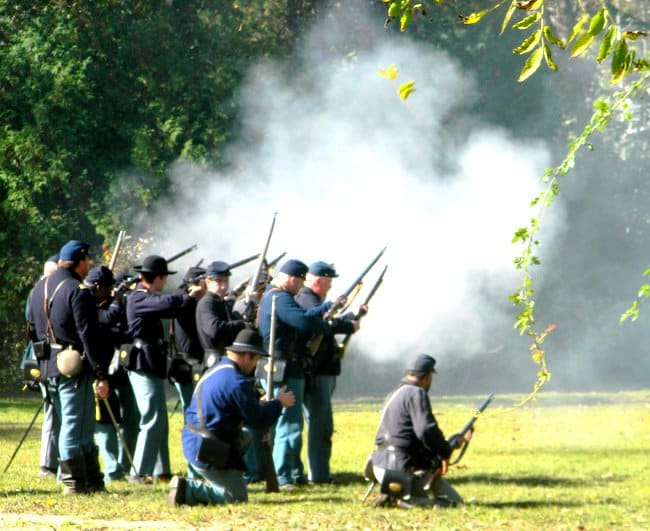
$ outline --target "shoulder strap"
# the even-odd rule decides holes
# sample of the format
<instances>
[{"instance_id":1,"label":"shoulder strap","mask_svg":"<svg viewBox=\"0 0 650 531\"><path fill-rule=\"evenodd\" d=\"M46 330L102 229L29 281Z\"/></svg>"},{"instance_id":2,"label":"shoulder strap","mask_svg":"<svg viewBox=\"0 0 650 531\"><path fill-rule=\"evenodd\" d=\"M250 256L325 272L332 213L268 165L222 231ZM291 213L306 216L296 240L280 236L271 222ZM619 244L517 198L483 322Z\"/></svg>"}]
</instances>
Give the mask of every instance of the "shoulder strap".
<instances>
[{"instance_id":1,"label":"shoulder strap","mask_svg":"<svg viewBox=\"0 0 650 531\"><path fill-rule=\"evenodd\" d=\"M47 324L47 334L52 337L53 343L57 343L52 324L50 318L50 314L51 308L54 298L58 292L62 285L66 283L68 279L63 279L55 288L51 298L48 300L47 286L49 278L46 278L44 284L44 311L46 316Z\"/></svg>"}]
</instances>

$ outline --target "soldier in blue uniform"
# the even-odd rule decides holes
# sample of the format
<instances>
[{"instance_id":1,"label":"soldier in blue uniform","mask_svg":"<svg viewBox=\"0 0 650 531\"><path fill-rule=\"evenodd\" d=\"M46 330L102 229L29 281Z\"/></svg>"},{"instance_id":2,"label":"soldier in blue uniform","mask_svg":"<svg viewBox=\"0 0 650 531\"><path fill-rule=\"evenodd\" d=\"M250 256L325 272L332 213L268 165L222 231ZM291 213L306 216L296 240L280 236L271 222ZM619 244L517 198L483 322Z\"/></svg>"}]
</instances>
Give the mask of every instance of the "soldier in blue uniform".
<instances>
[{"instance_id":1,"label":"soldier in blue uniform","mask_svg":"<svg viewBox=\"0 0 650 531\"><path fill-rule=\"evenodd\" d=\"M199 302L196 309L196 321L199 340L204 351L204 368L209 368L223 356L226 346L230 345L239 331L245 328L246 324L242 319L241 315L233 310L233 301L227 297L229 290L229 281L231 274L230 266L224 261L214 261L208 265L204 276L206 285L206 294Z\"/></svg>"},{"instance_id":2,"label":"soldier in blue uniform","mask_svg":"<svg viewBox=\"0 0 650 531\"><path fill-rule=\"evenodd\" d=\"M324 336L315 352L306 365L306 383L304 399L304 407L308 430L307 445L307 453L309 473L309 481L313 483L330 483L332 479L330 471L330 461L332 449L332 438L334 430L332 405L331 398L334 391L337 376L341 371L340 348L333 333L353 334L359 327L359 321L353 320L354 314L348 313L333 324L333 332ZM333 265L321 261L310 264L305 284L300 290L295 299L300 306L307 310L322 304L325 300L332 284L332 280L338 276Z\"/></svg>"},{"instance_id":3,"label":"soldier in blue uniform","mask_svg":"<svg viewBox=\"0 0 650 531\"><path fill-rule=\"evenodd\" d=\"M416 505L438 505L447 506L462 503L462 498L454 488L442 477L446 472L452 448L444 436L432 412L428 395L436 363L434 358L425 354L420 354L408 364L406 373L395 390L387 397L382 410L381 417L375 440L376 448L371 457L374 475L381 484L384 495L389 495L385 486L389 484L401 484L403 488L401 502ZM455 435L469 442L473 430L469 430L465 436ZM429 497L428 492L433 493L433 497Z\"/></svg>"},{"instance_id":4,"label":"soldier in blue uniform","mask_svg":"<svg viewBox=\"0 0 650 531\"><path fill-rule=\"evenodd\" d=\"M267 289L260 304L259 317L259 330L264 339L265 346L269 345L271 328L271 301L275 294L277 317L275 351L277 358L286 364L282 385L286 384L294 393L296 397L295 405L284 410L276 427L273 451L273 458L279 485L282 490L292 490L307 483L301 458L303 419L303 401L305 382L303 366L305 359L304 338L313 334L332 334L332 327L322 319L322 315L332 304L328 302L307 310L300 307L294 298L303 286L308 268L303 262L292 259L283 264L272 284Z\"/></svg>"},{"instance_id":5,"label":"soldier in blue uniform","mask_svg":"<svg viewBox=\"0 0 650 531\"><path fill-rule=\"evenodd\" d=\"M140 428L134 453L134 468L130 480L135 483L148 483L155 473L163 480L170 470L168 439L169 429L164 387L164 383L167 377L167 349L164 339L164 330L160 319L173 319L180 315L191 303L191 296L185 293L159 294L164 288L169 275L176 272L168 270L167 262L162 256L152 255L145 258L142 264L133 268L140 274L140 279L136 287L127 297L126 310L129 337L133 338L132 348L128 363L128 375L135 395L140 418Z\"/></svg>"},{"instance_id":6,"label":"soldier in blue uniform","mask_svg":"<svg viewBox=\"0 0 650 531\"><path fill-rule=\"evenodd\" d=\"M98 451L93 439L95 423L93 380L97 380L96 390L99 396L107 397L109 389L107 371L112 353L101 340L99 334L95 301L90 291L82 282L89 268L88 244L77 240L71 240L62 247L59 254L59 268L51 276L41 279L34 288L30 310L30 337L33 342L35 351L41 362L41 374L47 378L48 391L55 409L61 420L58 444L61 478L64 494L74 494L96 492L105 490L98 458ZM78 353L84 353L80 364Z\"/></svg>"},{"instance_id":7,"label":"soldier in blue uniform","mask_svg":"<svg viewBox=\"0 0 650 531\"><path fill-rule=\"evenodd\" d=\"M245 466L243 458L246 444L241 429L243 424L262 430L270 428L281 413L282 409L294 405L295 398L292 392L280 389L274 400L261 403L254 390L254 381L251 377L261 356L269 356L263 349L261 336L255 330L246 329L239 332L232 344L226 348L226 354L221 361L205 373L197 385L190 405L186 413L186 424L182 432L183 453L188 462L190 470L204 479L203 481L178 477L172 479L168 502L172 505L216 504L248 501L247 489L244 477ZM209 452L202 448L207 435L220 443Z\"/></svg>"},{"instance_id":8,"label":"soldier in blue uniform","mask_svg":"<svg viewBox=\"0 0 650 531\"><path fill-rule=\"evenodd\" d=\"M169 372L169 378L179 395L182 409L184 412L189 405L194 387L193 373L199 374L193 369L203 362L203 350L200 343L196 323L196 308L199 301L205 294L205 284L203 278L206 270L198 266L193 266L188 269L177 292L181 293L195 290L191 302L179 316L173 320L170 330L170 342L172 342L173 355Z\"/></svg>"},{"instance_id":9,"label":"soldier in blue uniform","mask_svg":"<svg viewBox=\"0 0 650 531\"><path fill-rule=\"evenodd\" d=\"M106 482L124 479L131 466L130 461L137 437L139 421L139 416L132 388L125 369L112 361L109 371L108 379L110 388L108 402L118 427L114 424L103 400L98 401L98 415L96 419L95 437L104 465L104 477ZM115 280L112 271L105 266L98 266L91 269L84 280L84 284L89 287L95 296L96 300L100 333L103 341L109 344L113 353L122 344L127 342L125 310L121 301L113 296L112 291ZM119 428L128 448L124 448L118 429Z\"/></svg>"}]
</instances>

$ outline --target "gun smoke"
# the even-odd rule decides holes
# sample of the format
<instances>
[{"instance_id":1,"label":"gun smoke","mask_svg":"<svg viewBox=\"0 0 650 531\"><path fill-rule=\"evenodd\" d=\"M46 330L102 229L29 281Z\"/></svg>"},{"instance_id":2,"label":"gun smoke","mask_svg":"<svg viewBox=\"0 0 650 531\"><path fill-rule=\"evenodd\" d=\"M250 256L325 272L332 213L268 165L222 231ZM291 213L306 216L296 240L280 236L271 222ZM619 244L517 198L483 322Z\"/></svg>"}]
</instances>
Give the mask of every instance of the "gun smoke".
<instances>
[{"instance_id":1,"label":"gun smoke","mask_svg":"<svg viewBox=\"0 0 650 531\"><path fill-rule=\"evenodd\" d=\"M282 252L308 263L319 259L334 263L339 273L330 297L341 293L383 246L389 247L382 260L367 276L364 286L368 291L386 263L389 269L359 332L351 341L337 395L381 395L395 382L409 356L423 351L436 356L441 374L433 388L454 394L493 390L526 391L536 376L528 349L529 342L512 328L517 311L506 298L517 289L521 277L512 264L520 249L511 243L513 232L538 214L528 206L540 189L539 177L552 162L546 143L519 140L465 112L466 103L475 96L478 80L446 54L405 39L389 39L371 17L354 21L356 31L364 23L365 46L355 47L347 42L351 34L343 20L323 20L306 43L300 71L272 59L253 67L240 91L241 131L226 153L230 169L217 171L181 160L172 167L173 203L156 205L146 225L157 227L155 240L169 246L150 250L161 254L197 242L200 250L179 262L178 268L188 267L200 258L233 262L260 251L274 212L279 213L268 255L271 259ZM558 271L546 266L559 263L561 246L550 243L538 249L543 265L535 273L537 290L557 282ZM566 214L560 201L544 215L541 241L566 240ZM560 342L549 336L548 349L565 349L587 336L588 326L579 326ZM567 354L570 376L558 378L570 387L588 359ZM396 95L399 84L415 79L417 90L404 102ZM400 71L396 80L388 80L377 73L394 63ZM234 271L233 285L252 272L252 263ZM551 308L543 314L555 323ZM351 310L365 297L363 290Z\"/></svg>"}]
</instances>

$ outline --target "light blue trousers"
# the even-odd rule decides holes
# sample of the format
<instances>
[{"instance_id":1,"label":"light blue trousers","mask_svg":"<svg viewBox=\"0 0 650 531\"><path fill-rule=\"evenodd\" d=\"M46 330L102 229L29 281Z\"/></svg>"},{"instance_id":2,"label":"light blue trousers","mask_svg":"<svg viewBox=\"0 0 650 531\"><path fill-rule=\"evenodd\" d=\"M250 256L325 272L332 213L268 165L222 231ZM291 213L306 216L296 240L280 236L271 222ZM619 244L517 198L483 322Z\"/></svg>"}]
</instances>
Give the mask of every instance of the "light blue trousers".
<instances>
[{"instance_id":1,"label":"light blue trousers","mask_svg":"<svg viewBox=\"0 0 650 531\"><path fill-rule=\"evenodd\" d=\"M133 457L136 470L131 470L131 474L145 476L164 474L169 474L170 470L169 448L168 444L169 430L166 401L163 380L152 375L139 371L129 371L129 377L140 416L139 432Z\"/></svg>"}]
</instances>

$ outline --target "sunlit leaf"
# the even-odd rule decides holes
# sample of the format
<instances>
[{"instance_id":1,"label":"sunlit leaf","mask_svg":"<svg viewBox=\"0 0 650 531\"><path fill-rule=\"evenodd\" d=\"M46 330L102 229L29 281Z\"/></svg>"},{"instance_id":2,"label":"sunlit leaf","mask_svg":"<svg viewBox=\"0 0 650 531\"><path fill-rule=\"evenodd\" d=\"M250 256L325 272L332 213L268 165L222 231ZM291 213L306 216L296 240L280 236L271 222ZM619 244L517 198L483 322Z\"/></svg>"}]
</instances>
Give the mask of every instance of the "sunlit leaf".
<instances>
[{"instance_id":1,"label":"sunlit leaf","mask_svg":"<svg viewBox=\"0 0 650 531\"><path fill-rule=\"evenodd\" d=\"M527 16L518 23L513 24L512 29L527 29L540 20L542 15L538 11Z\"/></svg>"},{"instance_id":2,"label":"sunlit leaf","mask_svg":"<svg viewBox=\"0 0 650 531\"><path fill-rule=\"evenodd\" d=\"M513 49L513 53L522 54L528 53L530 51L537 45L541 37L542 31L538 29L529 36L517 47Z\"/></svg>"},{"instance_id":3,"label":"sunlit leaf","mask_svg":"<svg viewBox=\"0 0 650 531\"><path fill-rule=\"evenodd\" d=\"M546 42L543 43L544 57L545 61L548 67L549 68L553 70L558 71L559 69L556 63L553 61L552 56L551 50L549 46Z\"/></svg>"},{"instance_id":4,"label":"sunlit leaf","mask_svg":"<svg viewBox=\"0 0 650 531\"><path fill-rule=\"evenodd\" d=\"M595 37L588 32L584 32L576 41L571 52L571 57L579 56L587 52L588 48L592 43Z\"/></svg>"},{"instance_id":5,"label":"sunlit leaf","mask_svg":"<svg viewBox=\"0 0 650 531\"><path fill-rule=\"evenodd\" d=\"M549 43L557 46L563 49L566 47L565 43L555 35L551 27L546 24L543 29L543 33L544 37Z\"/></svg>"},{"instance_id":6,"label":"sunlit leaf","mask_svg":"<svg viewBox=\"0 0 650 531\"><path fill-rule=\"evenodd\" d=\"M512 15L515 11L516 10L516 6L514 2L509 6L509 7L504 17L500 30L500 35L502 35L507 27L511 19Z\"/></svg>"},{"instance_id":7,"label":"sunlit leaf","mask_svg":"<svg viewBox=\"0 0 650 531\"><path fill-rule=\"evenodd\" d=\"M624 31L622 35L623 35L624 38L631 40L636 40L641 37L645 37L648 35L647 32L643 31Z\"/></svg>"},{"instance_id":8,"label":"sunlit leaf","mask_svg":"<svg viewBox=\"0 0 650 531\"><path fill-rule=\"evenodd\" d=\"M515 6L519 9L526 10L535 10L539 8L542 4L544 0L527 0L529 1L517 2Z\"/></svg>"},{"instance_id":9,"label":"sunlit leaf","mask_svg":"<svg viewBox=\"0 0 650 531\"><path fill-rule=\"evenodd\" d=\"M390 80L395 80L397 77L399 72L397 68L394 64L390 64L386 69L382 70L378 70L377 72L380 76Z\"/></svg>"},{"instance_id":10,"label":"sunlit leaf","mask_svg":"<svg viewBox=\"0 0 650 531\"><path fill-rule=\"evenodd\" d=\"M404 83L399 87L398 92L401 99L405 100L416 90L414 86L416 81L409 81Z\"/></svg>"},{"instance_id":11,"label":"sunlit leaf","mask_svg":"<svg viewBox=\"0 0 650 531\"><path fill-rule=\"evenodd\" d=\"M400 31L405 31L412 19L413 12L410 8L405 10L400 18Z\"/></svg>"},{"instance_id":12,"label":"sunlit leaf","mask_svg":"<svg viewBox=\"0 0 650 531\"><path fill-rule=\"evenodd\" d=\"M400 2L395 1L390 4L388 10L388 16L391 17L398 17L401 12L401 6Z\"/></svg>"},{"instance_id":13,"label":"sunlit leaf","mask_svg":"<svg viewBox=\"0 0 650 531\"><path fill-rule=\"evenodd\" d=\"M601 62L610 55L613 49L614 45L614 41L616 37L617 33L617 26L610 26L605 33L601 42L598 53L597 58L597 62Z\"/></svg>"},{"instance_id":14,"label":"sunlit leaf","mask_svg":"<svg viewBox=\"0 0 650 531\"><path fill-rule=\"evenodd\" d=\"M593 36L597 36L603 29L606 21L605 10L606 9L602 8L591 18L588 32Z\"/></svg>"},{"instance_id":15,"label":"sunlit leaf","mask_svg":"<svg viewBox=\"0 0 650 531\"><path fill-rule=\"evenodd\" d=\"M628 53L627 43L625 39L620 39L616 44L614 49L611 66L612 78L612 84L617 83L621 79L625 72L625 66Z\"/></svg>"},{"instance_id":16,"label":"sunlit leaf","mask_svg":"<svg viewBox=\"0 0 650 531\"><path fill-rule=\"evenodd\" d=\"M576 23L573 27L571 32L567 40L567 45L583 30L583 26L588 22L590 18L588 14L584 13L581 17Z\"/></svg>"},{"instance_id":17,"label":"sunlit leaf","mask_svg":"<svg viewBox=\"0 0 650 531\"><path fill-rule=\"evenodd\" d=\"M475 24L479 22L483 17L491 11L491 9L486 9L479 12L472 13L469 15L462 17L463 24L468 25Z\"/></svg>"},{"instance_id":18,"label":"sunlit leaf","mask_svg":"<svg viewBox=\"0 0 650 531\"><path fill-rule=\"evenodd\" d=\"M519 82L523 82L535 72L539 67L541 63L543 56L543 49L539 47L533 51L526 61L517 81Z\"/></svg>"}]
</instances>

